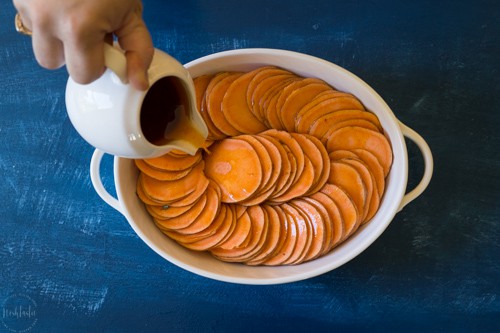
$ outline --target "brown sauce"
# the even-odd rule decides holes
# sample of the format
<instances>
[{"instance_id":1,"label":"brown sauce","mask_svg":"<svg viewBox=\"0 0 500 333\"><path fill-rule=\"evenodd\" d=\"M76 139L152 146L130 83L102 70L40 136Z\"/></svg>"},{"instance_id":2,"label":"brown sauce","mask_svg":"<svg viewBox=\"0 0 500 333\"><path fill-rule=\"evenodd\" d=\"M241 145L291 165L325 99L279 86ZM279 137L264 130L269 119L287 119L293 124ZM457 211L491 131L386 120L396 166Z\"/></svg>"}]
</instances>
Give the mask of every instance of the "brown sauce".
<instances>
[{"instance_id":1,"label":"brown sauce","mask_svg":"<svg viewBox=\"0 0 500 333\"><path fill-rule=\"evenodd\" d=\"M202 147L205 139L192 124L189 115L190 102L181 81L177 78L172 76L162 78L153 84L150 88L145 97L141 108L140 121L142 131L146 139L153 144L159 146L163 146L175 140L183 139L190 142L197 147Z\"/></svg>"}]
</instances>

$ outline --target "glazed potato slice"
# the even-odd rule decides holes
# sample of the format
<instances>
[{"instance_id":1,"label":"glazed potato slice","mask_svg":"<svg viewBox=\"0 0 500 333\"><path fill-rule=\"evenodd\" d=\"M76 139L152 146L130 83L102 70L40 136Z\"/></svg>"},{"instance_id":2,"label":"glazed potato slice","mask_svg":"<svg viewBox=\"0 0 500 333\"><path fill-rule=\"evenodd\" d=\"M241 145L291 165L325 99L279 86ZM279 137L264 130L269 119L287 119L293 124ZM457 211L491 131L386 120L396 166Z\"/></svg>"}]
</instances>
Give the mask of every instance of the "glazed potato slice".
<instances>
[{"instance_id":1,"label":"glazed potato slice","mask_svg":"<svg viewBox=\"0 0 500 333\"><path fill-rule=\"evenodd\" d=\"M255 76L253 72L249 72L240 76L230 84L224 96L223 95L221 110L226 119L229 124L241 133L252 134L258 133L267 129L267 128L262 121L250 108L247 102L246 93L249 85L251 81Z\"/></svg>"},{"instance_id":2,"label":"glazed potato slice","mask_svg":"<svg viewBox=\"0 0 500 333\"><path fill-rule=\"evenodd\" d=\"M311 260L320 255L325 246L325 243L330 241L326 239L325 230L325 216L327 216L327 212L322 206L311 203L315 200L308 198L298 198L293 200L292 200L290 204L299 211L308 223L310 227L308 244L306 246L303 253L293 264L297 264Z\"/></svg>"},{"instance_id":3,"label":"glazed potato slice","mask_svg":"<svg viewBox=\"0 0 500 333\"><path fill-rule=\"evenodd\" d=\"M278 74L268 76L263 79L257 83L252 93L251 102L252 100L252 112L255 117L258 118L261 123L264 124L266 119L265 114L263 108L267 101L277 90L282 88L285 83L290 79L296 78L294 74L288 73ZM267 127L259 131L260 132L268 128Z\"/></svg>"},{"instance_id":4,"label":"glazed potato slice","mask_svg":"<svg viewBox=\"0 0 500 333\"><path fill-rule=\"evenodd\" d=\"M222 101L230 85L238 78L244 74L237 72L224 72L224 73L217 75L210 83L207 89L210 89L210 93L206 94L207 111L213 123L219 131L229 136L233 136L243 134L236 129L228 122L222 109Z\"/></svg>"},{"instance_id":5,"label":"glazed potato slice","mask_svg":"<svg viewBox=\"0 0 500 333\"><path fill-rule=\"evenodd\" d=\"M248 241L251 234L252 226L251 220L249 215L246 210L240 217L236 219L235 224L236 224L235 228L231 234L224 242L220 244L212 250L212 253L217 253L218 250L232 250L237 248L243 245L247 241Z\"/></svg>"},{"instance_id":6,"label":"glazed potato slice","mask_svg":"<svg viewBox=\"0 0 500 333\"><path fill-rule=\"evenodd\" d=\"M382 166L384 171L384 177L388 175L392 162L392 148L387 138L381 133L359 127L345 127L332 132L326 144L327 150L332 151L339 149L353 150L354 149L363 149L367 150L377 157L377 159Z\"/></svg>"},{"instance_id":7,"label":"glazed potato slice","mask_svg":"<svg viewBox=\"0 0 500 333\"><path fill-rule=\"evenodd\" d=\"M314 78L300 78L299 80L295 80L290 82L289 84L284 87L279 97L276 102L274 111L270 110L269 112L274 112L277 114L280 121L280 127L274 127L272 128L283 130L281 129L286 129L282 121L282 113L283 107L286 101L294 92L294 91L303 87L310 84L323 84L324 81Z\"/></svg>"},{"instance_id":8,"label":"glazed potato slice","mask_svg":"<svg viewBox=\"0 0 500 333\"><path fill-rule=\"evenodd\" d=\"M325 244L325 248L322 254L328 253L332 249L339 244L346 238L345 233L346 228L344 224L343 218L339 209L336 203L331 197L326 194L322 192L317 192L310 196L323 206L328 213L329 218L329 222L331 223L329 230L331 230L331 240L329 243Z\"/></svg>"},{"instance_id":9,"label":"glazed potato slice","mask_svg":"<svg viewBox=\"0 0 500 333\"><path fill-rule=\"evenodd\" d=\"M281 240L283 239L281 231L282 229L281 222L279 218L278 214L274 208L268 205L262 205L264 213L264 217L267 221L268 226L265 241L262 246L259 252L245 262L248 265L258 265L270 255L279 245Z\"/></svg>"},{"instance_id":10,"label":"glazed potato slice","mask_svg":"<svg viewBox=\"0 0 500 333\"><path fill-rule=\"evenodd\" d=\"M267 233L267 222L264 216L264 212L260 206L252 206L247 209L247 214L248 214L251 226L247 243L240 246L229 249L225 249L222 247L217 247L211 250L212 254L219 259L230 262L244 262L251 258L255 253L259 251L265 241L265 233Z\"/></svg>"},{"instance_id":11,"label":"glazed potato slice","mask_svg":"<svg viewBox=\"0 0 500 333\"><path fill-rule=\"evenodd\" d=\"M374 184L374 179L366 165L358 159L343 159L339 161L346 164L347 164L354 168L360 176L365 187L366 193L366 201L364 205L364 208L362 220L362 224L368 219L366 218L371 218L378 209L378 204L377 200L378 194ZM376 197L373 196L376 195Z\"/></svg>"},{"instance_id":12,"label":"glazed potato slice","mask_svg":"<svg viewBox=\"0 0 500 333\"><path fill-rule=\"evenodd\" d=\"M286 203L282 205L284 211L288 216L290 221L295 224L296 232L290 236L295 239L295 245L292 252L290 254L287 259L280 263L283 265L295 264L304 254L308 249L311 242L311 227L308 218L306 217L290 203Z\"/></svg>"},{"instance_id":13,"label":"glazed potato slice","mask_svg":"<svg viewBox=\"0 0 500 333\"><path fill-rule=\"evenodd\" d=\"M266 260L261 263L262 265L273 266L280 265L291 256L294 250L296 244L297 238L297 226L294 219L292 218L290 214L284 211L283 204L279 208L275 208L278 213L279 211L279 216L282 229L285 234L283 242L281 246L277 247L276 251L273 251L272 255L267 258Z\"/></svg>"},{"instance_id":14,"label":"glazed potato slice","mask_svg":"<svg viewBox=\"0 0 500 333\"><path fill-rule=\"evenodd\" d=\"M359 226L361 219L356 206L348 195L344 190L337 186L333 184L327 183L320 191L325 194L331 198L339 209L342 219L344 228L342 237L340 241L345 240L355 232Z\"/></svg>"},{"instance_id":15,"label":"glazed potato slice","mask_svg":"<svg viewBox=\"0 0 500 333\"><path fill-rule=\"evenodd\" d=\"M312 260L328 252L330 249L333 239L333 223L330 217L329 211L327 209L320 201L310 196L297 199L306 202L314 207L315 211L321 216L321 220L314 220L318 223L313 224L315 237L314 238L313 243L309 252L304 259L304 261ZM312 214L314 217L314 210ZM321 239L321 242L318 240Z\"/></svg>"},{"instance_id":16,"label":"glazed potato slice","mask_svg":"<svg viewBox=\"0 0 500 333\"><path fill-rule=\"evenodd\" d=\"M187 169L178 171L174 171L162 170L152 167L143 160L134 160L135 165L137 166L139 170L150 177L163 181L170 181L179 179L185 176L189 173L191 168L188 167Z\"/></svg>"},{"instance_id":17,"label":"glazed potato slice","mask_svg":"<svg viewBox=\"0 0 500 333\"><path fill-rule=\"evenodd\" d=\"M194 155L177 155L172 153L168 153L159 157L146 159L142 160L144 163L153 168L162 171L168 171L175 172L190 169L194 166L201 161L202 157L201 151L199 151Z\"/></svg>"},{"instance_id":18,"label":"glazed potato slice","mask_svg":"<svg viewBox=\"0 0 500 333\"><path fill-rule=\"evenodd\" d=\"M295 122L298 114L302 107L306 105L310 102L320 93L331 89L332 88L325 83L310 83L291 92L284 102L280 112L280 119L283 126L287 131L292 132L296 130Z\"/></svg>"},{"instance_id":19,"label":"glazed potato slice","mask_svg":"<svg viewBox=\"0 0 500 333\"><path fill-rule=\"evenodd\" d=\"M214 75L203 75L192 80L194 81L197 104L198 109L204 121L207 126L209 133L207 139L210 140L216 140L221 139L226 137L227 135L221 132L214 124L208 112L207 107L207 92L210 93L208 87L210 83L214 77Z\"/></svg>"},{"instance_id":20,"label":"glazed potato slice","mask_svg":"<svg viewBox=\"0 0 500 333\"><path fill-rule=\"evenodd\" d=\"M248 135L241 135L234 138L238 140L243 140L247 142L254 149L258 156L260 162L260 166L262 173L261 181L257 189L252 196L241 202L244 202L250 200L255 196L259 195L266 190L266 186L267 186L272 176L274 167L271 157L268 150L266 148L256 136Z\"/></svg>"},{"instance_id":21,"label":"glazed potato slice","mask_svg":"<svg viewBox=\"0 0 500 333\"><path fill-rule=\"evenodd\" d=\"M198 233L208 228L213 222L219 211L221 203L220 200L220 190L214 182L211 182L206 191L207 200L204 208L198 216L188 225L180 229L176 229L178 233L187 234L193 234Z\"/></svg>"},{"instance_id":22,"label":"glazed potato slice","mask_svg":"<svg viewBox=\"0 0 500 333\"><path fill-rule=\"evenodd\" d=\"M254 104L260 102L253 100L254 93L259 84L267 78L277 75L287 75L291 74L289 71L279 68L272 66L267 66L260 68L253 71L254 75L247 88L246 93L246 97L249 108L253 111Z\"/></svg>"},{"instance_id":23,"label":"glazed potato slice","mask_svg":"<svg viewBox=\"0 0 500 333\"><path fill-rule=\"evenodd\" d=\"M207 196L206 191L192 204L181 207L170 207L166 208L157 206L150 206L148 210L159 222L159 223L163 225L165 229L173 229L171 230L180 229L186 227L192 223L201 213L205 206L207 202ZM178 211L184 210L184 212L173 217L171 212L168 211L171 209L180 210Z\"/></svg>"},{"instance_id":24,"label":"glazed potato slice","mask_svg":"<svg viewBox=\"0 0 500 333\"><path fill-rule=\"evenodd\" d=\"M380 198L381 198L384 192L385 188L385 180L383 168L374 155L368 151L364 149L353 149L351 152L354 154L367 165L375 180L377 190Z\"/></svg>"},{"instance_id":25,"label":"glazed potato slice","mask_svg":"<svg viewBox=\"0 0 500 333\"><path fill-rule=\"evenodd\" d=\"M186 197L196 189L196 185L200 183L205 177L203 170L204 163L200 163L190 171L188 175L178 180L170 181L160 181L143 174L141 174L142 189L147 196L161 202L173 202Z\"/></svg>"},{"instance_id":26,"label":"glazed potato slice","mask_svg":"<svg viewBox=\"0 0 500 333\"><path fill-rule=\"evenodd\" d=\"M362 221L366 213L367 193L366 186L360 173L352 166L342 161L331 162L330 176L327 183L333 184L343 189L351 199L355 205L359 214L359 222Z\"/></svg>"},{"instance_id":27,"label":"glazed potato slice","mask_svg":"<svg viewBox=\"0 0 500 333\"><path fill-rule=\"evenodd\" d=\"M206 251L211 249L216 246L231 232L235 225L232 220L233 214L231 209L226 204L222 204L218 213L211 226L205 230L199 233L189 235L185 235L174 232L167 232L167 235L181 243L187 248L198 251Z\"/></svg>"},{"instance_id":28,"label":"glazed potato slice","mask_svg":"<svg viewBox=\"0 0 500 333\"><path fill-rule=\"evenodd\" d=\"M259 157L255 150L247 141L230 138L215 143L211 148L209 153L205 159L206 163L205 172L208 177L216 182L220 187L222 191L222 195L221 200L226 203L233 203L242 201L252 196L259 187L262 180L262 169Z\"/></svg>"}]
</instances>

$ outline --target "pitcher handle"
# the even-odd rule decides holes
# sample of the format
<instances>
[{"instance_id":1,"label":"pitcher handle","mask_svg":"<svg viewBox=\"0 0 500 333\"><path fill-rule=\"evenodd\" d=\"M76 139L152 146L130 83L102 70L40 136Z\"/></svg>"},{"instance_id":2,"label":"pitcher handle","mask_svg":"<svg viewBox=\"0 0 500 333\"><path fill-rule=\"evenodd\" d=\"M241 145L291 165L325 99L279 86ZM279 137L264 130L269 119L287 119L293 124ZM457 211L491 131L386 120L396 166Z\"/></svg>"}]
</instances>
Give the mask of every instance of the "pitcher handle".
<instances>
[{"instance_id":1,"label":"pitcher handle","mask_svg":"<svg viewBox=\"0 0 500 333\"><path fill-rule=\"evenodd\" d=\"M104 58L105 66L115 73L120 80L124 84L128 84L127 71L127 62L126 57L121 50L118 49L118 48L104 42Z\"/></svg>"},{"instance_id":2,"label":"pitcher handle","mask_svg":"<svg viewBox=\"0 0 500 333\"><path fill-rule=\"evenodd\" d=\"M401 122L398 123L404 136L414 142L419 148L424 159L424 166L425 168L424 173L420 182L414 189L404 195L399 207L398 212L402 210L406 205L415 199L422 194L429 184L432 177L433 171L433 157L430 149L428 145L424 139L416 132Z\"/></svg>"},{"instance_id":3,"label":"pitcher handle","mask_svg":"<svg viewBox=\"0 0 500 333\"><path fill-rule=\"evenodd\" d=\"M96 148L91 158L90 167L90 171L91 181L93 186L95 190L102 200L106 202L110 206L119 212L123 215L122 208L119 200L112 196L105 188L102 182L100 171L100 167L104 152Z\"/></svg>"}]
</instances>

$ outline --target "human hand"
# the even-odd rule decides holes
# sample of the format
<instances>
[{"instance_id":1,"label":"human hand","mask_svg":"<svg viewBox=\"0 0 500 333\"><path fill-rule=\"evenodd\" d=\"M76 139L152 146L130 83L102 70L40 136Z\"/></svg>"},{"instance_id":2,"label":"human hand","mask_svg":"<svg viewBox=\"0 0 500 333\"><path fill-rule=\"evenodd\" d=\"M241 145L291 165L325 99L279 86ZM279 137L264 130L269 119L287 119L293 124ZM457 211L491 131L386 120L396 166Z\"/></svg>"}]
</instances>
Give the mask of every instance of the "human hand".
<instances>
[{"instance_id":1,"label":"human hand","mask_svg":"<svg viewBox=\"0 0 500 333\"><path fill-rule=\"evenodd\" d=\"M140 90L146 90L149 85L147 78L147 70L151 63L154 50L149 32L142 18L142 0L12 0L20 15L24 26L32 32L32 42L34 54L37 61L42 67L49 69L61 68L65 63L70 75L74 81L83 84L89 83L100 77L104 70L104 42L112 43L113 35L117 38L119 45L126 52L128 79L131 85Z\"/></svg>"}]
</instances>

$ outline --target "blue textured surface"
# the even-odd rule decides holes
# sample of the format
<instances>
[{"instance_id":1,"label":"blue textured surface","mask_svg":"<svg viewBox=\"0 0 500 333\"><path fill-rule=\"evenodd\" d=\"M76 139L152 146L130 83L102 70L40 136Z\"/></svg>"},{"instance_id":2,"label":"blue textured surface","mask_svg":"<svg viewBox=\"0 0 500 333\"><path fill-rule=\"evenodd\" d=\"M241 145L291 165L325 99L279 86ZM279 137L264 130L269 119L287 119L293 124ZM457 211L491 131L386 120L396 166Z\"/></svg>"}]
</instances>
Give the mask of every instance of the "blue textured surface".
<instances>
[{"instance_id":1,"label":"blue textured surface","mask_svg":"<svg viewBox=\"0 0 500 333\"><path fill-rule=\"evenodd\" d=\"M0 23L0 301L2 321L9 325L0 325L0 332L22 327L6 312L12 299L30 299L34 308L32 332L226 332L263 331L286 332L304 331L393 332L500 332L500 127L500 29L498 1L479 0L451 1L341 1L315 0L291 1L179 1L145 0L145 16L157 47L186 62L214 52L238 48L255 47L281 48L307 53L332 61L357 74L381 94L401 121L418 131L428 142L435 156L435 175L427 191L398 214L383 235L359 257L331 272L306 281L276 286L245 286L223 283L193 275L161 259L134 234L124 218L106 204L93 192L88 171L92 148L79 137L68 120L64 104L66 70L45 71L34 62L29 38L18 35L13 28L14 8L9 0L1 0ZM409 142L410 188L421 178L423 161L416 147ZM112 160L107 158L103 170L105 185L112 188Z\"/></svg>"}]
</instances>

